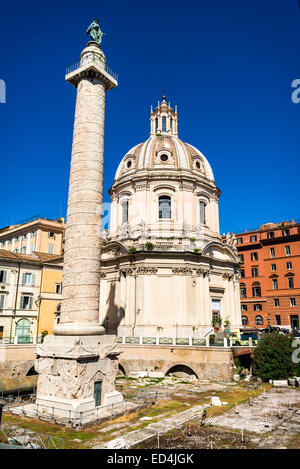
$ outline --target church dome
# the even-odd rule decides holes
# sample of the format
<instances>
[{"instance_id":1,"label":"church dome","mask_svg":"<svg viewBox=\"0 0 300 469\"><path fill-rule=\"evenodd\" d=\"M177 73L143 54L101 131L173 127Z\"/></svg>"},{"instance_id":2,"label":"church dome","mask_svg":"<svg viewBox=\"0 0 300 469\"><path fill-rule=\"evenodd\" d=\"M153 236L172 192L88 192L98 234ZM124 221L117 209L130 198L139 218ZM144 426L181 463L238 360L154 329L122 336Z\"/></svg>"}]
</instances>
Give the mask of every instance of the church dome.
<instances>
[{"instance_id":1,"label":"church dome","mask_svg":"<svg viewBox=\"0 0 300 469\"><path fill-rule=\"evenodd\" d=\"M178 116L176 106L174 111L163 95L162 102L153 110L151 106L150 121L151 125L150 136L146 141L139 144L130 149L125 155L121 161L116 172L115 178L115 182L118 183L120 179L131 177L138 172L150 171L156 173L165 172L171 173L179 172L192 172L194 176L207 179L214 182L214 177L212 169L209 163L203 154L196 148L190 144L181 141L178 137Z\"/></svg>"},{"instance_id":2,"label":"church dome","mask_svg":"<svg viewBox=\"0 0 300 469\"><path fill-rule=\"evenodd\" d=\"M214 182L214 177L212 169L209 163L203 154L195 147L180 140L179 138L172 135L156 135L149 138L144 142L137 145L127 152L120 163L115 176L116 181L125 176L129 176L134 172L146 170L169 171L192 171L197 175L202 176Z\"/></svg>"}]
</instances>

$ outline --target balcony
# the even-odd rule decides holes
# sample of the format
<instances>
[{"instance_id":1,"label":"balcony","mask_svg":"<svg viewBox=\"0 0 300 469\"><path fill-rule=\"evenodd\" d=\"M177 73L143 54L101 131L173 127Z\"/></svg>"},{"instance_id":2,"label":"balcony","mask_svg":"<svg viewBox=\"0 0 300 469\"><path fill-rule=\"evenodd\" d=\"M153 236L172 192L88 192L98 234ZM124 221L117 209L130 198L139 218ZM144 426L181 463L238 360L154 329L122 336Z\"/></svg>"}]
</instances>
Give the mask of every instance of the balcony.
<instances>
[{"instance_id":1,"label":"balcony","mask_svg":"<svg viewBox=\"0 0 300 469\"><path fill-rule=\"evenodd\" d=\"M106 72L111 76L117 81L118 81L118 74L111 69L106 63L104 64L100 61L98 56L96 54L90 53L89 55L78 61L66 68L66 75L87 64L95 62L100 63L103 67L105 72Z\"/></svg>"}]
</instances>

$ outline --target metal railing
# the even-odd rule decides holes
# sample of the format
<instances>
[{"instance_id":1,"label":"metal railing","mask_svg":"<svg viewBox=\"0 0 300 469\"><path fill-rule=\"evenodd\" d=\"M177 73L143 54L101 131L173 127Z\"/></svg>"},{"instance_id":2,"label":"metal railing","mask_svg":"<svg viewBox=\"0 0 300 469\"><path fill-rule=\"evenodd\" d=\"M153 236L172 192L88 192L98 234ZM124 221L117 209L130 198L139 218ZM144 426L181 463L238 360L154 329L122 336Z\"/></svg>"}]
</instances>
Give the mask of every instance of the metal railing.
<instances>
[{"instance_id":1,"label":"metal railing","mask_svg":"<svg viewBox=\"0 0 300 469\"><path fill-rule=\"evenodd\" d=\"M18 429L18 434L16 434L15 429L4 429L0 428L0 441L7 443L14 446L21 446L30 449L64 449L64 440L60 438L45 434L40 433L25 429Z\"/></svg>"},{"instance_id":2,"label":"metal railing","mask_svg":"<svg viewBox=\"0 0 300 469\"><path fill-rule=\"evenodd\" d=\"M88 54L90 55L84 57L78 61L66 68L66 74L68 74L85 65L89 63L96 62L102 65L103 69L116 80L118 81L118 74L111 69L106 63L101 62L98 55L93 53Z\"/></svg>"},{"instance_id":3,"label":"metal railing","mask_svg":"<svg viewBox=\"0 0 300 469\"><path fill-rule=\"evenodd\" d=\"M124 415L128 413L148 407L154 404L158 397L159 393L154 391L151 399L141 395L135 396L134 402L127 401L96 407L94 410L82 411L71 410L70 408L65 408L62 406L52 406L36 403L34 409L32 406L24 405L20 406L16 409L10 409L12 413L19 415L20 414L25 417L34 418L45 421L51 421L56 424L67 426L71 426L75 428L92 425L98 422L104 421L116 416Z\"/></svg>"},{"instance_id":4,"label":"metal railing","mask_svg":"<svg viewBox=\"0 0 300 469\"><path fill-rule=\"evenodd\" d=\"M173 337L130 337L120 336L116 339L119 344L145 345L160 345L183 346L199 346L203 347L208 346L230 346L229 341L222 339L217 339L213 342L209 340L209 337L204 338L180 337L175 338Z\"/></svg>"},{"instance_id":5,"label":"metal railing","mask_svg":"<svg viewBox=\"0 0 300 469\"><path fill-rule=\"evenodd\" d=\"M37 344L42 343L42 337L40 336L18 335L20 336L14 336L8 337L10 336L5 336L0 338L0 345L27 345L33 345Z\"/></svg>"},{"instance_id":6,"label":"metal railing","mask_svg":"<svg viewBox=\"0 0 300 469\"><path fill-rule=\"evenodd\" d=\"M19 403L23 401L34 401L36 397L36 387L33 387L28 389L24 388L18 388L4 389L0 390L0 402L5 404L3 405L7 406L5 405L10 405L13 403Z\"/></svg>"},{"instance_id":7,"label":"metal railing","mask_svg":"<svg viewBox=\"0 0 300 469\"><path fill-rule=\"evenodd\" d=\"M118 343L124 345L137 345L141 346L146 345L159 345L182 346L188 346L211 347L224 347L243 346L248 347L257 345L258 340L251 341L247 340L238 341L237 339L227 338L220 338L212 337L208 336L200 338L184 337L176 337L178 338L170 337L132 337L120 336L116 339Z\"/></svg>"}]
</instances>

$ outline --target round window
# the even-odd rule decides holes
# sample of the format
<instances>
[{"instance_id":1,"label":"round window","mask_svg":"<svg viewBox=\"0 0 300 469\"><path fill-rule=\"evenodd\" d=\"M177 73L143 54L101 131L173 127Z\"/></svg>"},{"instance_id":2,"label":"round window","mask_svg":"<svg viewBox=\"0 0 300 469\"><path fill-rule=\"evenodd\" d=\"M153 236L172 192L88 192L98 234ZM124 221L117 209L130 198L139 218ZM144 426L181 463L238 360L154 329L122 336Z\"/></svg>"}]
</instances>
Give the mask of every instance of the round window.
<instances>
[{"instance_id":1,"label":"round window","mask_svg":"<svg viewBox=\"0 0 300 469\"><path fill-rule=\"evenodd\" d=\"M160 157L160 158L162 162L166 162L168 159L168 155L164 154L163 153Z\"/></svg>"},{"instance_id":2,"label":"round window","mask_svg":"<svg viewBox=\"0 0 300 469\"><path fill-rule=\"evenodd\" d=\"M195 161L197 162L195 163L197 168L200 169L201 167L201 165L199 161Z\"/></svg>"},{"instance_id":3,"label":"round window","mask_svg":"<svg viewBox=\"0 0 300 469\"><path fill-rule=\"evenodd\" d=\"M132 162L130 159L127 163L127 168L130 168L132 166Z\"/></svg>"}]
</instances>

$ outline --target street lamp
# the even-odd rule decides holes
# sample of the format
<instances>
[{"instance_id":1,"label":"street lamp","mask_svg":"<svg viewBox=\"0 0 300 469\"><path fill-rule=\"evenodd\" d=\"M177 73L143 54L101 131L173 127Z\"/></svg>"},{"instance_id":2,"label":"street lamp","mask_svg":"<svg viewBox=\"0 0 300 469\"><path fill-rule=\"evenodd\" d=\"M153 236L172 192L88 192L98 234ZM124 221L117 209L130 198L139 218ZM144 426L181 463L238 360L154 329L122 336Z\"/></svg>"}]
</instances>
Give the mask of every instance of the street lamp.
<instances>
[{"instance_id":1,"label":"street lamp","mask_svg":"<svg viewBox=\"0 0 300 469\"><path fill-rule=\"evenodd\" d=\"M269 313L267 318L268 326L267 325L269 332L270 333L271 326L270 325L270 313Z\"/></svg>"}]
</instances>

